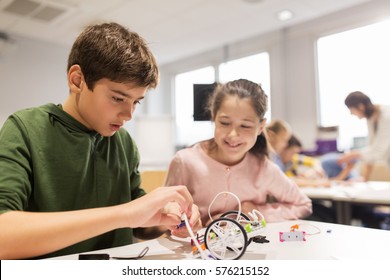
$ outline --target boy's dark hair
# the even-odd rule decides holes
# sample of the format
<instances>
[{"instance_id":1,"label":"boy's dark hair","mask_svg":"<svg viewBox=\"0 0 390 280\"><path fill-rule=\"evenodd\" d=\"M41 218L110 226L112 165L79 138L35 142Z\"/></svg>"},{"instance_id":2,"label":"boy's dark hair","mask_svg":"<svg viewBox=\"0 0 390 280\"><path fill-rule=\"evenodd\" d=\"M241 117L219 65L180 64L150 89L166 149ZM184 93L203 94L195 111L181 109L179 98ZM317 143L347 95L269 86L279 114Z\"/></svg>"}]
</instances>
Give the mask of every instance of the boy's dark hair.
<instances>
[{"instance_id":1,"label":"boy's dark hair","mask_svg":"<svg viewBox=\"0 0 390 280\"><path fill-rule=\"evenodd\" d=\"M285 148L297 147L302 148L302 144L300 140L294 135L292 135L288 141L287 147Z\"/></svg>"},{"instance_id":2,"label":"boy's dark hair","mask_svg":"<svg viewBox=\"0 0 390 280\"><path fill-rule=\"evenodd\" d=\"M260 121L263 121L265 114L267 110L268 102L268 96L264 92L260 85L245 79L239 79L237 80L231 81L225 84L218 84L213 94L210 98L208 105L208 109L210 110L213 122L215 119L215 117L221 106L226 96L236 96L241 99L248 98L251 102L252 106L258 117ZM255 145L250 149L250 152L257 154L268 156L268 152L267 141L263 131L257 138Z\"/></svg>"},{"instance_id":3,"label":"boy's dark hair","mask_svg":"<svg viewBox=\"0 0 390 280\"><path fill-rule=\"evenodd\" d=\"M345 101L345 105L349 108L358 108L359 104L363 104L365 108L365 116L366 118L370 118L374 112L374 106L371 101L369 97L363 93L359 91L356 91L351 93L346 97Z\"/></svg>"},{"instance_id":4,"label":"boy's dark hair","mask_svg":"<svg viewBox=\"0 0 390 280\"><path fill-rule=\"evenodd\" d=\"M138 86L153 88L157 86L159 79L159 73L156 61L143 38L137 34L116 23L105 23L98 25L92 25L86 28L77 38L73 45L68 58L67 71L73 65L79 65L82 71L84 78L89 89L93 90L96 82L102 78L106 78L113 82L126 83L134 83Z\"/></svg>"}]
</instances>

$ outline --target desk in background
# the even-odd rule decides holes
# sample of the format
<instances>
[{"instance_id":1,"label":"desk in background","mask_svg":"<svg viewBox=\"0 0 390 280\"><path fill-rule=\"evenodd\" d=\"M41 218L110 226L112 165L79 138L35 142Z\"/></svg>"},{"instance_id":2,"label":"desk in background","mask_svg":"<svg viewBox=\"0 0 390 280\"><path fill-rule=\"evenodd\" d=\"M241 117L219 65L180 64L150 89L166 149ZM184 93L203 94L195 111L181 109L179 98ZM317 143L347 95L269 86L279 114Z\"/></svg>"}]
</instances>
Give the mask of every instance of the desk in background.
<instances>
[{"instance_id":1,"label":"desk in background","mask_svg":"<svg viewBox=\"0 0 390 280\"><path fill-rule=\"evenodd\" d=\"M358 260L377 260L390 259L388 244L390 244L390 231L381 230L303 220L296 221L288 221L277 223L269 223L264 230L264 234L270 242L261 244L252 242L241 259L288 260L326 260L335 259ZM191 253L192 247L189 242L189 239L181 239L173 237L163 237L156 239L142 242L120 247L96 251L87 253L106 253L116 257L135 257L148 245L149 250L143 260L167 260L190 259L198 260ZM298 223L300 230L307 231L306 241L298 241L280 242L279 237L279 232L289 231L291 226ZM53 260L78 260L78 254L53 258ZM309 234L319 232L318 234L311 235Z\"/></svg>"},{"instance_id":2,"label":"desk in background","mask_svg":"<svg viewBox=\"0 0 390 280\"><path fill-rule=\"evenodd\" d=\"M314 200L327 200L331 201L335 204L337 213L337 223L351 225L351 208L352 204L382 205L390 205L390 182L384 182L372 181L370 182L347 182L339 184L335 183L330 187L306 187L302 188L305 194L310 198Z\"/></svg>"}]
</instances>

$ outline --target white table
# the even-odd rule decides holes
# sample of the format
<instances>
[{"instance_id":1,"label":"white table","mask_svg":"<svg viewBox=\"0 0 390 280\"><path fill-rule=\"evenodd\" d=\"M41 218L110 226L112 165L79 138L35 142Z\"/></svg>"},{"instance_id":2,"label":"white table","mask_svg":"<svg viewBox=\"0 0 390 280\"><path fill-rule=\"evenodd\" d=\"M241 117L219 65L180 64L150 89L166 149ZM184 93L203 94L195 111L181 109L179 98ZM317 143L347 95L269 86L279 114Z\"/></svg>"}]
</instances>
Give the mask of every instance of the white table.
<instances>
[{"instance_id":1,"label":"white table","mask_svg":"<svg viewBox=\"0 0 390 280\"><path fill-rule=\"evenodd\" d=\"M335 224L301 220L296 221L288 221L277 223L269 223L264 230L264 234L270 242L261 244L251 242L241 259L272 260L329 260L334 259L357 260L377 260L390 259L389 247L390 241L390 231L380 230ZM92 253L106 253L111 256L122 257L129 257L138 255L147 245L150 248L143 260L162 260L195 259L191 251L192 247L189 242L189 239L182 239L171 237L164 237L156 239L120 247L96 251ZM289 231L291 226L298 223L299 229L307 232L306 241L297 241L281 242L279 239L279 232ZM78 254L56 257L51 259L64 260L78 260ZM308 234L319 232L318 234L310 235Z\"/></svg>"},{"instance_id":2,"label":"white table","mask_svg":"<svg viewBox=\"0 0 390 280\"><path fill-rule=\"evenodd\" d=\"M337 211L337 222L343 224L350 224L351 220L351 205L354 204L383 205L390 205L390 182L382 182L372 181L370 182L352 182L354 183L347 182L339 184L337 182L330 187L303 187L302 189L305 194L312 199L321 200L329 200L335 203Z\"/></svg>"}]
</instances>

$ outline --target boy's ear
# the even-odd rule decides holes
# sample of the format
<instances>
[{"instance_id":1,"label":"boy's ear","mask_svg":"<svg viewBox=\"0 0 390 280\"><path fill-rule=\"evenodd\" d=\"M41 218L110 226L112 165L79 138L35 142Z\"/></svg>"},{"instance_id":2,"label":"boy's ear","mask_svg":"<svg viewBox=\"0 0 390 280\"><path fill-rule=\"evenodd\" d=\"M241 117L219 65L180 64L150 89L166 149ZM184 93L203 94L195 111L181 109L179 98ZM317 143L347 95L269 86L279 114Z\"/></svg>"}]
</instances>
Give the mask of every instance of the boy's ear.
<instances>
[{"instance_id":1,"label":"boy's ear","mask_svg":"<svg viewBox=\"0 0 390 280\"><path fill-rule=\"evenodd\" d=\"M70 91L71 92L78 93L82 90L83 82L83 75L81 69L79 65L72 65L69 70L68 73L68 83Z\"/></svg>"}]
</instances>

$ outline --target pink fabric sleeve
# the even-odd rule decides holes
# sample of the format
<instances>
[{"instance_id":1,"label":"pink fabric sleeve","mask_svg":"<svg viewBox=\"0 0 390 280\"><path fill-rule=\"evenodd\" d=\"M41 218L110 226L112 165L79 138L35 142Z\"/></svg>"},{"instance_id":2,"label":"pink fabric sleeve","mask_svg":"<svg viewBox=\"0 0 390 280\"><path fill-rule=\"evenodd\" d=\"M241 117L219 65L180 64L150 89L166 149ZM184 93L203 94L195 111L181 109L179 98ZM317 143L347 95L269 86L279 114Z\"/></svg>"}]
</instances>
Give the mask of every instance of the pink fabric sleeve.
<instances>
[{"instance_id":1,"label":"pink fabric sleeve","mask_svg":"<svg viewBox=\"0 0 390 280\"><path fill-rule=\"evenodd\" d=\"M164 186L170 186L183 185L184 183L182 179L181 175L184 170L182 170L181 165L181 161L177 154L176 154L170 163L167 176L165 182Z\"/></svg>"},{"instance_id":2,"label":"pink fabric sleeve","mask_svg":"<svg viewBox=\"0 0 390 280\"><path fill-rule=\"evenodd\" d=\"M272 202L261 205L258 206L258 210L263 213L267 222L276 222L286 220L300 219L309 216L312 212L312 205L311 201L302 191L293 180L289 179L276 165L269 161L264 166L265 178L269 196L270 195L278 202Z\"/></svg>"}]
</instances>

